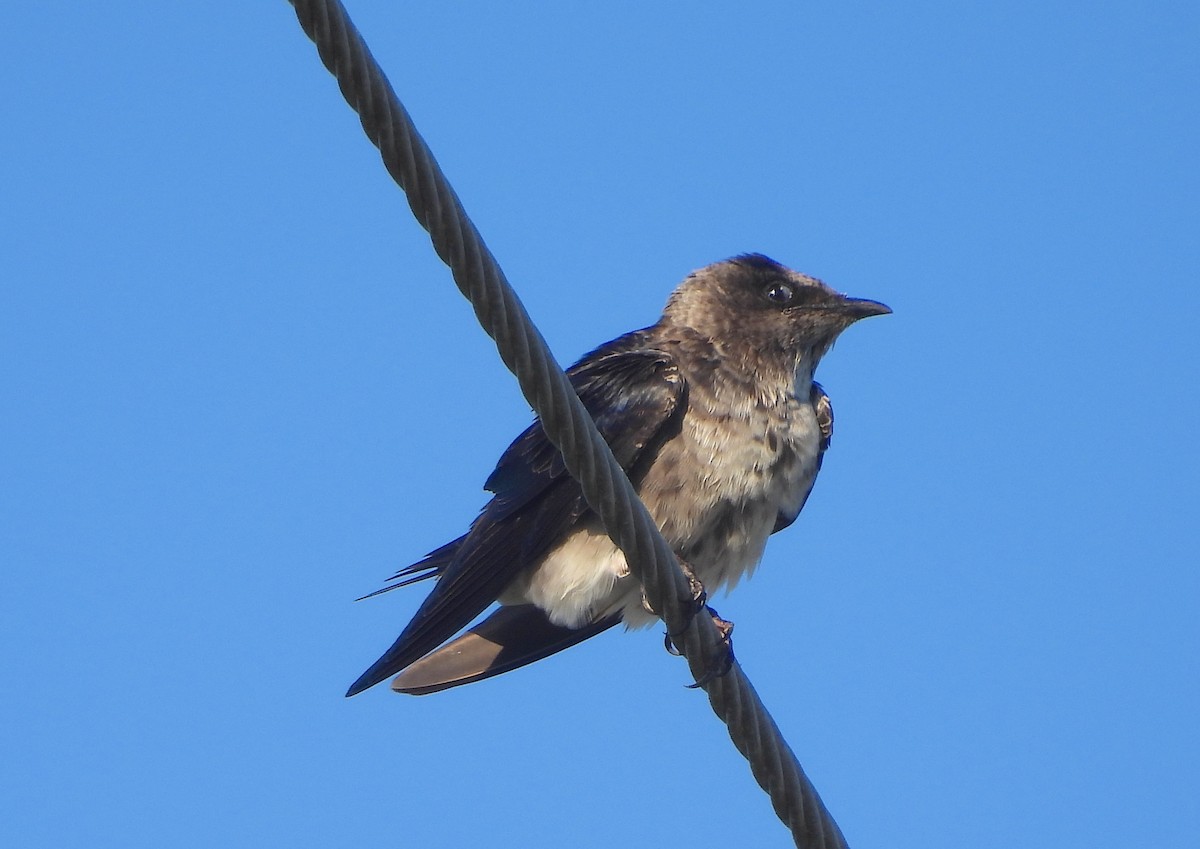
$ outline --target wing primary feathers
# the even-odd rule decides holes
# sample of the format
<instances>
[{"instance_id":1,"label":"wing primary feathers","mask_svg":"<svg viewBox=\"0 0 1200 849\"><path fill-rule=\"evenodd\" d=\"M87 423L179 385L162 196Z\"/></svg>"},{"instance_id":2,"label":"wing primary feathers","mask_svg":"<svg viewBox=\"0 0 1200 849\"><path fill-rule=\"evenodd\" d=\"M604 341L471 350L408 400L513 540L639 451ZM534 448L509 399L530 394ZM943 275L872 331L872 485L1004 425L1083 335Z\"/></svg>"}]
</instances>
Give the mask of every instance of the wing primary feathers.
<instances>
[{"instance_id":1,"label":"wing primary feathers","mask_svg":"<svg viewBox=\"0 0 1200 849\"><path fill-rule=\"evenodd\" d=\"M439 576L453 559L465 536L456 539L427 554L422 560L401 569L388 579L389 584L355 600L360 601L371 598L401 587Z\"/></svg>"}]
</instances>

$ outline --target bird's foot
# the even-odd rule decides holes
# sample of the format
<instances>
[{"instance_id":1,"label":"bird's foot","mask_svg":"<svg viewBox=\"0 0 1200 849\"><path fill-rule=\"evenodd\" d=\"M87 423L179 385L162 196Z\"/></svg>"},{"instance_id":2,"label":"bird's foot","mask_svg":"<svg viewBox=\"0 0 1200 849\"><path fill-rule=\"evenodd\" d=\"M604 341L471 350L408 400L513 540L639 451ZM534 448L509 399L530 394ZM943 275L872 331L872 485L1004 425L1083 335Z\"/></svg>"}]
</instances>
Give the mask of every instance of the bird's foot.
<instances>
[{"instance_id":1,"label":"bird's foot","mask_svg":"<svg viewBox=\"0 0 1200 849\"><path fill-rule=\"evenodd\" d=\"M690 689L701 688L713 680L724 676L732 669L734 658L732 639L734 623L724 619L711 607L705 606L719 632L725 649L721 657L692 684L686 686ZM668 636L668 650L670 651L673 647ZM680 651L676 648L672 653L679 655Z\"/></svg>"},{"instance_id":2,"label":"bird's foot","mask_svg":"<svg viewBox=\"0 0 1200 849\"><path fill-rule=\"evenodd\" d=\"M664 646L667 652L678 657L683 651L674 641L685 632L693 617L701 610L706 610L719 632L726 649L721 658L693 684L688 686L692 688L702 687L715 678L721 677L728 673L733 664L732 633L735 624L724 619L711 607L707 605L707 593L702 583L686 561L680 558L679 564L689 584L691 608L683 628L676 632L668 631L664 633ZM650 615L659 616L642 590L642 606Z\"/></svg>"},{"instance_id":3,"label":"bird's foot","mask_svg":"<svg viewBox=\"0 0 1200 849\"><path fill-rule=\"evenodd\" d=\"M703 584L685 560L678 558L679 565L689 584L690 600L692 604L692 610L688 618L689 623L692 616L704 608L707 600L707 593ZM643 589L641 603L644 610L652 616L660 616L659 612L654 609Z\"/></svg>"}]
</instances>

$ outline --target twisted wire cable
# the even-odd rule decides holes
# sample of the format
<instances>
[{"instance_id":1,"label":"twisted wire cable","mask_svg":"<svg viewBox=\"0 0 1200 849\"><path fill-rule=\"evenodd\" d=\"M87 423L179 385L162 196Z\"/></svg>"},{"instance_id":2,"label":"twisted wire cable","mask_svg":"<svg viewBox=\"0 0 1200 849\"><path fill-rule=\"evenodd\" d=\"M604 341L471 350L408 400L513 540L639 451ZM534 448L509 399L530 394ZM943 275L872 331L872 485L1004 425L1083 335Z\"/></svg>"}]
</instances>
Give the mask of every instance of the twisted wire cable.
<instances>
[{"instance_id":1,"label":"twisted wire cable","mask_svg":"<svg viewBox=\"0 0 1200 849\"><path fill-rule=\"evenodd\" d=\"M470 302L481 325L492 338L505 365L512 371L550 441L561 451L567 469L580 482L584 496L626 558L631 572L643 584L648 600L661 615L696 679L702 681L714 712L725 722L734 745L748 760L755 779L768 794L776 812L802 849L838 849L846 846L843 836L736 660L726 675L706 679L706 672L722 664L728 650L709 616L694 615L690 589L675 557L494 259L341 3L336 0L291 0L303 30L316 44L321 60L336 79L345 99L358 114L366 135L378 148L386 168L405 193L413 214L430 235L435 251L449 267L458 288Z\"/></svg>"}]
</instances>

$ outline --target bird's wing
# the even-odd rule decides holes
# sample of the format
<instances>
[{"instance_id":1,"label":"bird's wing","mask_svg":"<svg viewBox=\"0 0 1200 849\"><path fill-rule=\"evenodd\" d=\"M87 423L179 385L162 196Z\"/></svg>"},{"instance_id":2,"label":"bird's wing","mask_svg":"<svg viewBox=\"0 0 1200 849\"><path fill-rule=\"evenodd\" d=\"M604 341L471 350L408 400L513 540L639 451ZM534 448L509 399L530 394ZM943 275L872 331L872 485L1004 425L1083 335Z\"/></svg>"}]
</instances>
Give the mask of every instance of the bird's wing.
<instances>
[{"instance_id":1,"label":"bird's wing","mask_svg":"<svg viewBox=\"0 0 1200 849\"><path fill-rule=\"evenodd\" d=\"M522 569L538 561L588 510L579 485L567 472L560 455L546 437L539 423L533 424L505 452L484 486L495 494L467 535L454 542L450 559L444 547L409 569L439 574L436 585L392 647L351 686L348 696L374 685L426 655L466 625L493 602ZM636 484L664 439L678 430L686 400L686 385L675 364L665 353L642 346L643 332L631 334L594 351L569 370L570 380L617 459Z\"/></svg>"},{"instance_id":2,"label":"bird's wing","mask_svg":"<svg viewBox=\"0 0 1200 849\"><path fill-rule=\"evenodd\" d=\"M820 384L813 381L809 400L814 410L821 435L815 470L808 490L800 502L800 506L794 514L789 515L781 512L778 516L772 533L778 532L788 527L795 521L811 493L822 464L825 453L831 444L834 420L832 407L829 397Z\"/></svg>"},{"instance_id":3,"label":"bird's wing","mask_svg":"<svg viewBox=\"0 0 1200 849\"><path fill-rule=\"evenodd\" d=\"M636 484L655 454L654 450L671 432L672 423L677 432L686 397L686 385L674 361L662 351L639 347L628 348L640 339L639 334L630 334L588 355L567 372L573 386L620 465ZM512 515L543 495L548 488L563 480L570 480L561 454L547 439L537 421L506 450L484 487L496 495L488 508L496 520ZM581 504L582 498L577 485L573 487Z\"/></svg>"},{"instance_id":4,"label":"bird's wing","mask_svg":"<svg viewBox=\"0 0 1200 849\"><path fill-rule=\"evenodd\" d=\"M432 551L421 560L403 568L390 578L385 586L355 600L361 601L407 585L440 575L454 558L459 547L466 538L464 535Z\"/></svg>"}]
</instances>

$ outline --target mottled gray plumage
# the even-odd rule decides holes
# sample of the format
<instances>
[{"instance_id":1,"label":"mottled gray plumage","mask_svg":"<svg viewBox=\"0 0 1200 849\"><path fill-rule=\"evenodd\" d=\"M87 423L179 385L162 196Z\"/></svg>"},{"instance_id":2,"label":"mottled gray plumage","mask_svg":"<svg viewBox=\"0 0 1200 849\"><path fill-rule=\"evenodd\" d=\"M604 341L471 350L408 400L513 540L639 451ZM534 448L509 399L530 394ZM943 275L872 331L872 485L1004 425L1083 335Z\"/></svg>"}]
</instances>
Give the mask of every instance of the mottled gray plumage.
<instances>
[{"instance_id":1,"label":"mottled gray plumage","mask_svg":"<svg viewBox=\"0 0 1200 849\"><path fill-rule=\"evenodd\" d=\"M709 591L731 587L759 563L768 535L791 525L807 500L832 433L832 408L812 372L840 332L858 319L891 311L880 303L844 297L816 279L796 273L761 255L745 255L695 271L673 292L658 323L619 338L591 352L567 371L572 383L674 551ZM466 534L398 573L389 589L434 576L435 587L392 647L350 687L349 696L401 671L392 688L421 694L500 674L556 652L621 622L634 628L652 622L622 555L609 539L536 422L509 447L484 486L495 495ZM502 606L487 619L444 647L444 643L498 599Z\"/></svg>"}]
</instances>

